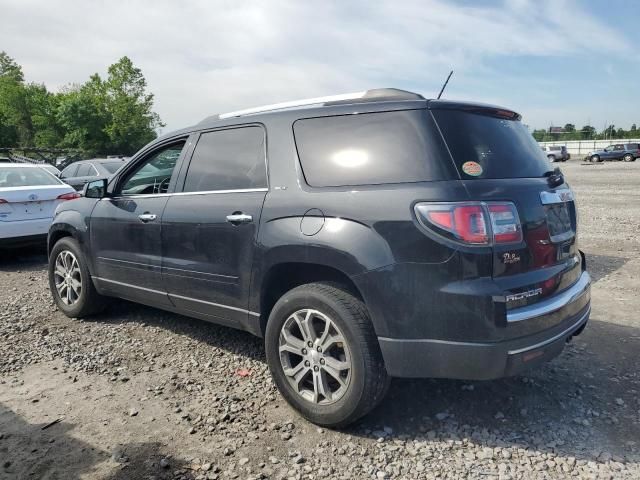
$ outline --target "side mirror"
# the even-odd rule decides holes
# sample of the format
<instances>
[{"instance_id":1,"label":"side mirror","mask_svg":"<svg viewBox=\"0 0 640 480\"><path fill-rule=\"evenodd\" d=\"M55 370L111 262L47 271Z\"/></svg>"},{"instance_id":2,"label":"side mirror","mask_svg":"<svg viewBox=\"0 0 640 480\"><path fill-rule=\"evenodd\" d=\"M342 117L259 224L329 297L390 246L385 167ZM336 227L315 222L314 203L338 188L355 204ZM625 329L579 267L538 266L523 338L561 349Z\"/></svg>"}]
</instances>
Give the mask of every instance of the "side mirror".
<instances>
[{"instance_id":1,"label":"side mirror","mask_svg":"<svg viewBox=\"0 0 640 480\"><path fill-rule=\"evenodd\" d=\"M107 186L108 184L107 179L101 179L86 183L83 190L83 196L87 198L95 198L99 199L107 196Z\"/></svg>"}]
</instances>

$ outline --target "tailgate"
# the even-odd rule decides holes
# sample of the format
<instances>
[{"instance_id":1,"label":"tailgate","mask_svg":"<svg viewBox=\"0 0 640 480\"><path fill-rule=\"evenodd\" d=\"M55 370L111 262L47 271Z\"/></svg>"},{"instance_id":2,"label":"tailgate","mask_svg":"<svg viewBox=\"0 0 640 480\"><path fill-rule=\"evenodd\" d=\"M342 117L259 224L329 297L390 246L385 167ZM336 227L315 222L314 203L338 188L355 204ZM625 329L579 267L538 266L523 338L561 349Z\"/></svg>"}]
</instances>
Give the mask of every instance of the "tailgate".
<instances>
[{"instance_id":1,"label":"tailgate","mask_svg":"<svg viewBox=\"0 0 640 480\"><path fill-rule=\"evenodd\" d=\"M497 244L493 246L493 279L504 291L507 310L534 304L565 290L578 281L582 271L582 260L576 242L576 208L572 192L565 183L557 189L550 189L545 178L493 179L467 181L465 184L472 198L489 201L504 200L513 202L517 208L523 233L523 241L516 244Z\"/></svg>"}]
</instances>

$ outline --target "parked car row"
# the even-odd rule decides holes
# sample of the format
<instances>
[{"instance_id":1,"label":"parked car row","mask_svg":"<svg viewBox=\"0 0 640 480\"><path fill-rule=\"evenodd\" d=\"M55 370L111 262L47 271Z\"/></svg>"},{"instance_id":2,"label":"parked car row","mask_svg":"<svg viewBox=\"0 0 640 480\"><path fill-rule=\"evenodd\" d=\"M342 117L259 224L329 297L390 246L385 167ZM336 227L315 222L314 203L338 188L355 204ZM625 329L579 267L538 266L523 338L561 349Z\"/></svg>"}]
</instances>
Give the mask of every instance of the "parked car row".
<instances>
[{"instance_id":1,"label":"parked car row","mask_svg":"<svg viewBox=\"0 0 640 480\"><path fill-rule=\"evenodd\" d=\"M18 163L0 163L0 246L29 243L35 241L43 242L46 238L56 207L62 202L80 197L73 187L66 184L50 172L52 169L37 165Z\"/></svg>"},{"instance_id":2,"label":"parked car row","mask_svg":"<svg viewBox=\"0 0 640 480\"><path fill-rule=\"evenodd\" d=\"M630 162L634 161L638 158L640 158L640 143L628 143L626 144L613 144L601 150L596 150L589 153L584 159L591 162L614 161L621 161Z\"/></svg>"},{"instance_id":3,"label":"parked car row","mask_svg":"<svg viewBox=\"0 0 640 480\"><path fill-rule=\"evenodd\" d=\"M590 151L587 155L582 158L586 161L594 162L611 161L619 161L632 162L640 157L640 143L620 143L610 145L603 149ZM541 148L550 162L564 162L572 158L565 146L553 145L555 146L543 145Z\"/></svg>"},{"instance_id":4,"label":"parked car row","mask_svg":"<svg viewBox=\"0 0 640 480\"><path fill-rule=\"evenodd\" d=\"M558 161L564 162L570 159L570 155L567 150L566 146L543 146L542 149L547 156L548 160L552 163Z\"/></svg>"},{"instance_id":5,"label":"parked car row","mask_svg":"<svg viewBox=\"0 0 640 480\"><path fill-rule=\"evenodd\" d=\"M13 163L9 162L0 162L0 246L21 245L35 243L44 243L57 205L64 201L81 197L80 191L88 181L108 178L126 163L126 159L110 158L79 161L68 166L61 172L54 166L47 164Z\"/></svg>"}]
</instances>

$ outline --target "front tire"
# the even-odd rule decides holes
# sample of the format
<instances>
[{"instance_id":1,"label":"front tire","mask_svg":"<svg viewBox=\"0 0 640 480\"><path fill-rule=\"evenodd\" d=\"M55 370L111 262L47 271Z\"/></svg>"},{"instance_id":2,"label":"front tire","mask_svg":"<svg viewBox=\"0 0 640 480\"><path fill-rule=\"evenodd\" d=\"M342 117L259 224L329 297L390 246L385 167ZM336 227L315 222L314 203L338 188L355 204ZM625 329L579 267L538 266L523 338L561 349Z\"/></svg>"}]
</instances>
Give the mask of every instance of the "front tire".
<instances>
[{"instance_id":1,"label":"front tire","mask_svg":"<svg viewBox=\"0 0 640 480\"><path fill-rule=\"evenodd\" d=\"M50 253L48 273L50 289L55 302L59 309L67 316L73 318L82 318L99 312L103 309L105 304L104 297L98 294L93 284L87 265L86 259L79 246L78 242L71 237L64 237L55 244Z\"/></svg>"},{"instance_id":2,"label":"front tire","mask_svg":"<svg viewBox=\"0 0 640 480\"><path fill-rule=\"evenodd\" d=\"M304 417L315 424L332 428L344 427L365 415L378 405L385 395L389 382L375 333L366 308L362 301L339 285L324 283L311 283L294 288L281 297L273 308L268 321L265 338L267 361L277 387L287 402Z\"/></svg>"},{"instance_id":3,"label":"front tire","mask_svg":"<svg viewBox=\"0 0 640 480\"><path fill-rule=\"evenodd\" d=\"M593 163L600 162L603 160L598 156L600 155L592 155L590 159L590 161Z\"/></svg>"},{"instance_id":4,"label":"front tire","mask_svg":"<svg viewBox=\"0 0 640 480\"><path fill-rule=\"evenodd\" d=\"M547 157L549 161L549 162L553 163L556 162L556 159L554 155L548 155Z\"/></svg>"}]
</instances>

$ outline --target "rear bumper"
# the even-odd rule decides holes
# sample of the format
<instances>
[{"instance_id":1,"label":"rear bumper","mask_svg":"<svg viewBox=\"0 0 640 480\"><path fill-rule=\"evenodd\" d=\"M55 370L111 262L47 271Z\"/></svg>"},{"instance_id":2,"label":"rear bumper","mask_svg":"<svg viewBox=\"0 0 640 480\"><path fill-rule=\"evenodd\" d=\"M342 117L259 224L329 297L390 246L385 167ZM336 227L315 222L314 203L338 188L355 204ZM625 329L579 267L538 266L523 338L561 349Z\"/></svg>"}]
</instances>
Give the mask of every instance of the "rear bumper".
<instances>
[{"instance_id":1,"label":"rear bumper","mask_svg":"<svg viewBox=\"0 0 640 480\"><path fill-rule=\"evenodd\" d=\"M42 236L46 238L50 226L52 222L52 217L44 218L30 220L12 221L10 222L0 221L0 242L5 243L20 243L21 240L28 240L28 237Z\"/></svg>"},{"instance_id":2,"label":"rear bumper","mask_svg":"<svg viewBox=\"0 0 640 480\"><path fill-rule=\"evenodd\" d=\"M523 307L509 312L508 324L513 322L524 323L530 321L545 324L539 321L548 318L563 318L552 327L545 330L505 341L480 343L452 341L436 339L397 339L378 337L387 371L391 377L430 378L451 378L473 380L485 380L514 375L541 364L559 355L570 338L581 333L587 322L591 311L590 300L590 276L584 271L578 282L565 292L531 308Z\"/></svg>"}]
</instances>

